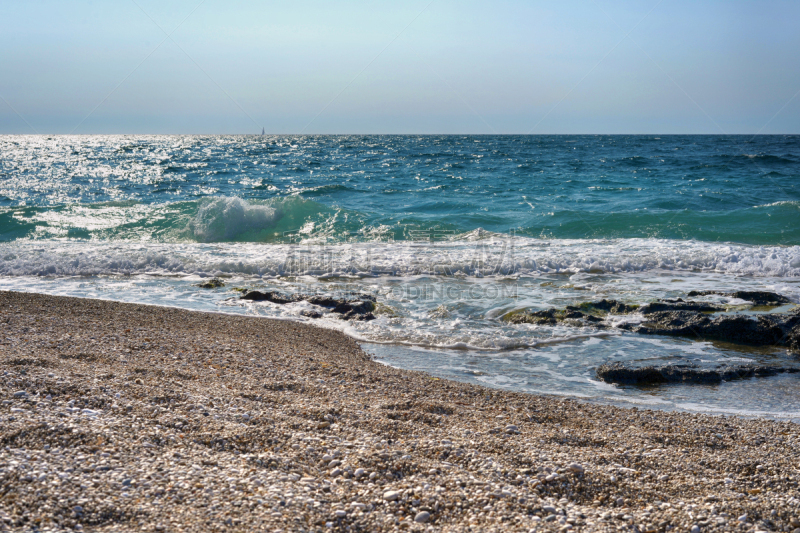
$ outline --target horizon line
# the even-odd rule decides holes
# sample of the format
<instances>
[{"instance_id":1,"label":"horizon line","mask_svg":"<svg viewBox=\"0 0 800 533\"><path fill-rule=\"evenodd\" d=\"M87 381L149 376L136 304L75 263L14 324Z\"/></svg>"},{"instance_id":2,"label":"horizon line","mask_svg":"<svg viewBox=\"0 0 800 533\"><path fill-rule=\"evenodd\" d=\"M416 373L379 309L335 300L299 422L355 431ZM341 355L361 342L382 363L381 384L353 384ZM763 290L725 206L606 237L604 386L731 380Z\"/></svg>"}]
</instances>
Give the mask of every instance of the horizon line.
<instances>
[{"instance_id":1,"label":"horizon line","mask_svg":"<svg viewBox=\"0 0 800 533\"><path fill-rule=\"evenodd\" d=\"M0 133L0 136L50 136L73 137L103 135L120 136L162 135L177 136L217 136L221 135L238 136L301 136L305 137L314 136L456 136L489 137L511 136L524 137L547 136L692 136L749 136L754 137L777 136L793 136L800 135L800 132L794 133L783 132L779 133L412 133L361 133L357 132L349 133L280 133L274 132L254 133L164 133L153 132L149 133Z\"/></svg>"}]
</instances>

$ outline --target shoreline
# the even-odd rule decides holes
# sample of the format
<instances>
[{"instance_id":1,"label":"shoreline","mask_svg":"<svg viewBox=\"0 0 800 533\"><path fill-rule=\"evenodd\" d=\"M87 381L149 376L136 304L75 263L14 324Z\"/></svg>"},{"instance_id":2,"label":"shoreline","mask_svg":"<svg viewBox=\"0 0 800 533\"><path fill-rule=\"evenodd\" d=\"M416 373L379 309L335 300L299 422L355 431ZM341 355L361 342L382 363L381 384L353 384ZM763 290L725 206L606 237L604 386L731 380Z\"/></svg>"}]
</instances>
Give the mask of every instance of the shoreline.
<instances>
[{"instance_id":1,"label":"shoreline","mask_svg":"<svg viewBox=\"0 0 800 533\"><path fill-rule=\"evenodd\" d=\"M4 373L0 391L0 529L56 528L89 531L192 531L281 529L285 531L498 530L691 530L792 531L800 527L800 426L787 421L617 407L568 399L497 390L390 367L371 360L353 339L341 332L292 321L30 293L0 292L0 372Z\"/></svg>"}]
</instances>

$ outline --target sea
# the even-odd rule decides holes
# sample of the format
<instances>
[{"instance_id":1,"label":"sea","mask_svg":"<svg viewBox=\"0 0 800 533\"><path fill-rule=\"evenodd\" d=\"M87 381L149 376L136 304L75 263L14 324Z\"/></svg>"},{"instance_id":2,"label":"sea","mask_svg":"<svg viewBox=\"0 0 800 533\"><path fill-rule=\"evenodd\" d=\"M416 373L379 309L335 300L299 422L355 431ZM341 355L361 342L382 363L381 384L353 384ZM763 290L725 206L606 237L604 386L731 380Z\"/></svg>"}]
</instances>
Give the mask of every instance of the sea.
<instances>
[{"instance_id":1,"label":"sea","mask_svg":"<svg viewBox=\"0 0 800 533\"><path fill-rule=\"evenodd\" d=\"M663 298L684 298L692 290L770 290L800 302L800 136L584 135L484 136L456 135L208 135L150 135L0 136L0 289L104 299L307 322L345 332L381 363L490 387L625 406L800 420L800 373L700 385L617 386L597 380L595 368L612 360L634 365L677 363L704 366L756 363L798 367L800 360L782 348L751 348L723 343L566 326L514 325L501 320L511 310L557 308L605 298L640 304ZM278 304L240 300L241 291L255 290L376 297L378 304L375 321L343 321L330 314L316 320L305 316L309 303ZM226 285L211 290L197 286L216 276ZM719 296L709 298L735 306L744 302Z\"/></svg>"}]
</instances>

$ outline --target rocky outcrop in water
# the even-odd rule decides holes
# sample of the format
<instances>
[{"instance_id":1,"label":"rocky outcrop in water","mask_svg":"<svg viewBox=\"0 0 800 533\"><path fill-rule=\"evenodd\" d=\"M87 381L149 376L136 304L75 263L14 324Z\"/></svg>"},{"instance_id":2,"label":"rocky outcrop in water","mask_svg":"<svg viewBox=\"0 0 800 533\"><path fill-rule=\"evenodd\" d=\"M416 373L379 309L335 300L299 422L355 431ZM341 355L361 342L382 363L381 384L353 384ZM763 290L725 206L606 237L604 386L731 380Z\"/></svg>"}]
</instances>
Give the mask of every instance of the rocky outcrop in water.
<instances>
[{"instance_id":1,"label":"rocky outcrop in water","mask_svg":"<svg viewBox=\"0 0 800 533\"><path fill-rule=\"evenodd\" d=\"M591 324L597 327L605 327L603 324L603 319L596 316L584 313L574 307L568 307L564 310L552 309L537 311L523 311L510 313L505 316L504 320L513 324L521 324L525 323L543 325L554 325L561 322L565 322L569 325L581 326Z\"/></svg>"},{"instance_id":2,"label":"rocky outcrop in water","mask_svg":"<svg viewBox=\"0 0 800 533\"><path fill-rule=\"evenodd\" d=\"M604 317L610 314L628 314L637 310L640 306L633 304L627 304L614 300L603 300L596 302L586 302L576 306L568 306L562 310L553 308L545 310L536 311L526 310L514 311L505 315L502 320L514 324L521 324L526 323L544 325L554 325L561 322L576 326L591 325L602 328L607 327L604 321Z\"/></svg>"},{"instance_id":3,"label":"rocky outcrop in water","mask_svg":"<svg viewBox=\"0 0 800 533\"><path fill-rule=\"evenodd\" d=\"M239 298L243 300L258 301L266 301L277 304L286 304L301 301L305 299L302 295L292 295L288 296L279 292L269 291L264 292L258 291L250 291Z\"/></svg>"},{"instance_id":4,"label":"rocky outcrop in water","mask_svg":"<svg viewBox=\"0 0 800 533\"><path fill-rule=\"evenodd\" d=\"M604 319L609 315L623 315L638 312L642 314L649 314L660 311L675 311L686 310L702 312L724 311L724 308L710 304L699 302L685 301L681 299L671 300L662 300L641 306L633 304L628 304L614 300L603 299L597 302L586 302L576 306L568 306L562 310L553 308L539 311L515 311L507 314L502 318L507 322L515 324L527 323L534 324L554 325L561 322L577 325L591 324L600 327L604 326Z\"/></svg>"},{"instance_id":5,"label":"rocky outcrop in water","mask_svg":"<svg viewBox=\"0 0 800 533\"><path fill-rule=\"evenodd\" d=\"M736 298L751 302L757 306L781 306L792 302L786 297L773 292L763 291L735 291L731 292L709 291L690 291L688 294L689 297L712 295L718 295Z\"/></svg>"},{"instance_id":6,"label":"rocky outcrop in water","mask_svg":"<svg viewBox=\"0 0 800 533\"><path fill-rule=\"evenodd\" d=\"M350 299L338 299L325 296L316 296L306 299L308 303L330 309L334 313L340 314L342 319L349 320L373 320L375 317L372 312L376 309L376 300L374 296L363 294L359 294L356 298Z\"/></svg>"},{"instance_id":7,"label":"rocky outcrop in water","mask_svg":"<svg viewBox=\"0 0 800 533\"><path fill-rule=\"evenodd\" d=\"M347 299L321 295L307 295L299 294L287 295L274 291L249 291L239 299L255 301L266 301L281 305L297 302L304 301L314 305L328 309L345 320L353 320L366 321L375 319L373 312L376 307L376 300L374 296L366 294L358 294L355 298ZM313 318L320 318L324 315L317 311L303 311L301 315Z\"/></svg>"},{"instance_id":8,"label":"rocky outcrop in water","mask_svg":"<svg viewBox=\"0 0 800 533\"><path fill-rule=\"evenodd\" d=\"M225 286L225 283L220 279L215 277L214 279L208 280L197 285L199 288L208 289L220 288Z\"/></svg>"},{"instance_id":9,"label":"rocky outcrop in water","mask_svg":"<svg viewBox=\"0 0 800 533\"><path fill-rule=\"evenodd\" d=\"M598 314L628 314L636 311L641 306L634 304L628 304L614 300L608 300L604 299L597 302L586 302L581 304L576 308L584 312L595 315Z\"/></svg>"},{"instance_id":10,"label":"rocky outcrop in water","mask_svg":"<svg viewBox=\"0 0 800 533\"><path fill-rule=\"evenodd\" d=\"M599 366L596 371L597 378L610 383L643 385L669 383L704 383L711 384L743 378L772 376L783 373L799 373L800 369L791 367L785 367L754 365L743 365L723 366L715 368L703 368L691 365L673 365L634 367L629 367L617 361Z\"/></svg>"},{"instance_id":11,"label":"rocky outcrop in water","mask_svg":"<svg viewBox=\"0 0 800 533\"><path fill-rule=\"evenodd\" d=\"M637 333L675 336L722 341L753 346L783 346L800 353L800 308L789 313L718 315L711 314L726 310L725 306L704 302L688 301L679 298L661 300L641 306L627 304L614 300L604 300L558 309L514 311L505 315L502 319L513 324L555 325L562 324L578 327L589 326L600 328L616 327ZM717 294L749 300L755 305L781 305L790 302L786 297L770 292L738 291L725 293L713 291L693 292L689 296ZM612 324L607 319L608 315L628 315L634 313L643 315L645 319L642 323L624 323Z\"/></svg>"},{"instance_id":12,"label":"rocky outcrop in water","mask_svg":"<svg viewBox=\"0 0 800 533\"><path fill-rule=\"evenodd\" d=\"M800 313L749 315L726 315L713 317L699 312L683 311L663 311L645 315L647 320L639 325L621 325L620 327L639 333L678 336L721 341L754 346L792 346L798 342L798 325L800 325Z\"/></svg>"},{"instance_id":13,"label":"rocky outcrop in water","mask_svg":"<svg viewBox=\"0 0 800 533\"><path fill-rule=\"evenodd\" d=\"M788 337L786 346L792 351L796 353L800 353L800 325L793 326L793 328Z\"/></svg>"},{"instance_id":14,"label":"rocky outcrop in water","mask_svg":"<svg viewBox=\"0 0 800 533\"><path fill-rule=\"evenodd\" d=\"M724 311L726 307L703 302L685 301L679 298L674 300L662 300L641 306L638 310L639 313L646 315L658 312L671 311L688 311L704 313Z\"/></svg>"}]
</instances>

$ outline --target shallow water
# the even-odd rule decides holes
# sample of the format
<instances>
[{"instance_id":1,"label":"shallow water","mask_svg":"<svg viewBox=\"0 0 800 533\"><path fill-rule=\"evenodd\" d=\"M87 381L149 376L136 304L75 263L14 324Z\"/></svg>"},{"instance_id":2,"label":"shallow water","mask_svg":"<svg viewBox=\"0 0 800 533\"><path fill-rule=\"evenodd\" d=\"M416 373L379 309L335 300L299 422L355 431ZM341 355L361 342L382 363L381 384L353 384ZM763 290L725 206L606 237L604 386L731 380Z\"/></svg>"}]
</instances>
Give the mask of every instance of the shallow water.
<instances>
[{"instance_id":1,"label":"shallow water","mask_svg":"<svg viewBox=\"0 0 800 533\"><path fill-rule=\"evenodd\" d=\"M618 404L800 419L795 400L800 379L796 374L704 386L619 387L597 381L593 369L613 359L637 364L683 363L708 364L757 362L796 366L800 361L780 349L750 349L722 344L564 326L509 325L499 319L510 310L554 308L608 297L634 303L684 296L691 290L771 290L800 303L800 137L644 136L419 137L99 136L75 137L4 136L0 138L0 288L145 303L301 320L309 305L242 302L233 288L270 288L285 291L375 295L382 306L374 322L347 322L324 318L313 323L343 330L384 363L500 388L562 395ZM223 276L227 286L207 291L195 285L210 276ZM704 298L733 306L745 303L721 296Z\"/></svg>"}]
</instances>

